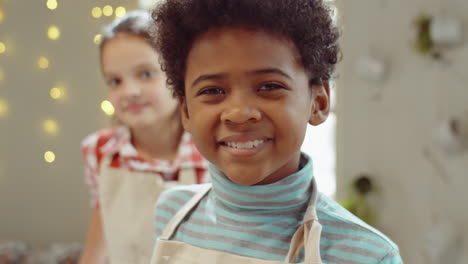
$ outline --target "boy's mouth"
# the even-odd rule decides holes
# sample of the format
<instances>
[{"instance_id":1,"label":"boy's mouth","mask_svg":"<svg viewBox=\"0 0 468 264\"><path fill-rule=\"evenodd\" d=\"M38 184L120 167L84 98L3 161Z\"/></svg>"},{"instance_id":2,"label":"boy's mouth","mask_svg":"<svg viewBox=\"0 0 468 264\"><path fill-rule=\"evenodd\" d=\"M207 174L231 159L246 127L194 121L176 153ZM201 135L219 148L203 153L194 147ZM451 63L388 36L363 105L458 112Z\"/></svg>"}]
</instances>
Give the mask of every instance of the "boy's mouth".
<instances>
[{"instance_id":1,"label":"boy's mouth","mask_svg":"<svg viewBox=\"0 0 468 264\"><path fill-rule=\"evenodd\" d=\"M273 140L272 138L262 137L252 137L248 138L235 136L233 137L227 137L217 143L221 146L220 147L229 153L234 156L239 156L243 157L255 155L257 153L267 145L267 143Z\"/></svg>"},{"instance_id":2,"label":"boy's mouth","mask_svg":"<svg viewBox=\"0 0 468 264\"><path fill-rule=\"evenodd\" d=\"M246 149L255 148L264 143L266 141L264 140L252 140L254 141L238 142L221 142L222 145L226 145L229 147L239 149Z\"/></svg>"}]
</instances>

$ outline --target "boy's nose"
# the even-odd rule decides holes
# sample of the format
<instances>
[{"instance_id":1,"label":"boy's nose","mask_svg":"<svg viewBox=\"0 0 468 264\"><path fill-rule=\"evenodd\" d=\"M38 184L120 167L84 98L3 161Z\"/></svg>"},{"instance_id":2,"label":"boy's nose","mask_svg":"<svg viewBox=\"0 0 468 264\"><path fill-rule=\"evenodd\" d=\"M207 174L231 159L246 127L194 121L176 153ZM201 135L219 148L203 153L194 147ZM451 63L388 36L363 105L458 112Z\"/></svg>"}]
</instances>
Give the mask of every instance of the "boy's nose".
<instances>
[{"instance_id":1,"label":"boy's nose","mask_svg":"<svg viewBox=\"0 0 468 264\"><path fill-rule=\"evenodd\" d=\"M242 124L250 121L252 122L256 122L261 120L262 116L261 112L255 107L250 106L246 105L235 105L224 110L221 115L221 121L225 123L240 124Z\"/></svg>"}]
</instances>

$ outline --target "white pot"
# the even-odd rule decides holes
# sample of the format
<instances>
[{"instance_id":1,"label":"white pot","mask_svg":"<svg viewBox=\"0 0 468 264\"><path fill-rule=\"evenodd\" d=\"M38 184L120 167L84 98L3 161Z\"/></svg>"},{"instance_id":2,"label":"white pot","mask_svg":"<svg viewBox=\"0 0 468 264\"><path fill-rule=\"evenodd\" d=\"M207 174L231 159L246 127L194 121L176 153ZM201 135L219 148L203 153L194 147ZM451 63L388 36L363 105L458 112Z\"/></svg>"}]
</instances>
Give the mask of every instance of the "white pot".
<instances>
[{"instance_id":1,"label":"white pot","mask_svg":"<svg viewBox=\"0 0 468 264\"><path fill-rule=\"evenodd\" d=\"M440 17L435 16L432 20L430 28L430 32L431 38L435 45L440 46L452 46L461 44L463 41L463 31L462 22L454 18L439 16Z\"/></svg>"}]
</instances>

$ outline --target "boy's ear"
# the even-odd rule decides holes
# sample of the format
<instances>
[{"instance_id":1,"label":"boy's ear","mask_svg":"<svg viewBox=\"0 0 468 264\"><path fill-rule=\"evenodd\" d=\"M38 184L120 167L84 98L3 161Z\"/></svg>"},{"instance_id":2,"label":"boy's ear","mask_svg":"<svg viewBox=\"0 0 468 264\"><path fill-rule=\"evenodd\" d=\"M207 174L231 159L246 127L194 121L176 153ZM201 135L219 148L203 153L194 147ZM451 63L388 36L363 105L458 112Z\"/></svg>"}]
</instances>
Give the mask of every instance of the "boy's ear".
<instances>
[{"instance_id":1,"label":"boy's ear","mask_svg":"<svg viewBox=\"0 0 468 264\"><path fill-rule=\"evenodd\" d=\"M189 117L187 105L185 96L181 96L180 98L179 96L179 100L181 111L181 117L183 126L186 131L190 132Z\"/></svg>"},{"instance_id":2,"label":"boy's ear","mask_svg":"<svg viewBox=\"0 0 468 264\"><path fill-rule=\"evenodd\" d=\"M330 108L330 86L328 81L318 85L314 85L311 87L312 91L312 100L311 113L309 121L310 124L316 126L324 122L327 118L329 114Z\"/></svg>"}]
</instances>

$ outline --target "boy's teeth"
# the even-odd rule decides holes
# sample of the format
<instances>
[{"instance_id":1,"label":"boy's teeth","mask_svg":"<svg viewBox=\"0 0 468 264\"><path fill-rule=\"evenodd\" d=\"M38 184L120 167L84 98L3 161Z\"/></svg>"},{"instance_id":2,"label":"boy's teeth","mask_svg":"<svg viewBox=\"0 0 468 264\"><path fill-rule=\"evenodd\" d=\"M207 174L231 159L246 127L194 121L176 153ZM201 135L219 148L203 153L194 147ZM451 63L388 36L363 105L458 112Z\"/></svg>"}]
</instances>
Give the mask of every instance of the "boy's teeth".
<instances>
[{"instance_id":1,"label":"boy's teeth","mask_svg":"<svg viewBox=\"0 0 468 264\"><path fill-rule=\"evenodd\" d=\"M264 142L264 140L253 140L255 141L239 142L226 142L226 144L230 147L240 149L254 148L258 146Z\"/></svg>"}]
</instances>

